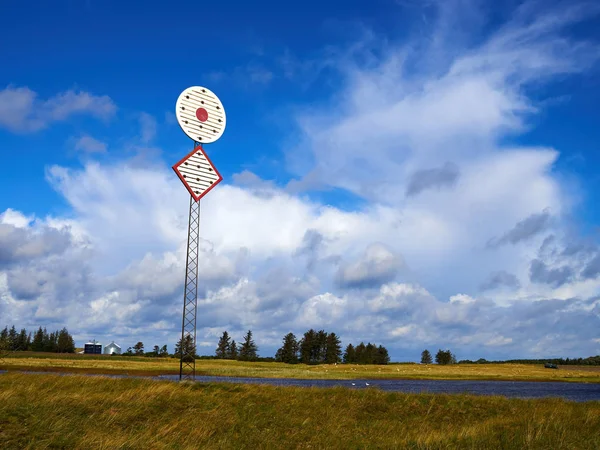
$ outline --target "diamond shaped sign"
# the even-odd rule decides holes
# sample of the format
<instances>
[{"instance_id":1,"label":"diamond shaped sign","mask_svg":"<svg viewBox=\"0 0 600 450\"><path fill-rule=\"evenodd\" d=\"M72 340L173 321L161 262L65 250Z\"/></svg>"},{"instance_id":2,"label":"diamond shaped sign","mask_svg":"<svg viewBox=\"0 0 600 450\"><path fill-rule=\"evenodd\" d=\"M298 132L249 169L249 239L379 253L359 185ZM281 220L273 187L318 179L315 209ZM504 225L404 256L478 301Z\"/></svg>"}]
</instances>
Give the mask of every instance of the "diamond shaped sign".
<instances>
[{"instance_id":1,"label":"diamond shaped sign","mask_svg":"<svg viewBox=\"0 0 600 450\"><path fill-rule=\"evenodd\" d=\"M212 163L206 154L203 148L199 145L189 154L172 167L195 201L198 201L220 182L223 178Z\"/></svg>"}]
</instances>

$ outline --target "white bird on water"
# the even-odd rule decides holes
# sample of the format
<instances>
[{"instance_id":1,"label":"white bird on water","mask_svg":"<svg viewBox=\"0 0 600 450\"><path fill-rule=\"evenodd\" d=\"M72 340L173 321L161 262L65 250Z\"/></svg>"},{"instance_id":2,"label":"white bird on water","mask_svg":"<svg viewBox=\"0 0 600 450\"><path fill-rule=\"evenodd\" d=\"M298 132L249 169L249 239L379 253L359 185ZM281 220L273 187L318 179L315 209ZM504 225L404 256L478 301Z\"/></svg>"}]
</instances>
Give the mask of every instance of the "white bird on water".
<instances>
[{"instance_id":1,"label":"white bird on water","mask_svg":"<svg viewBox=\"0 0 600 450\"><path fill-rule=\"evenodd\" d=\"M369 383L365 383L366 386L369 386Z\"/></svg>"},{"instance_id":2,"label":"white bird on water","mask_svg":"<svg viewBox=\"0 0 600 450\"><path fill-rule=\"evenodd\" d=\"M353 383L352 382L352 386L355 386L357 384Z\"/></svg>"}]
</instances>

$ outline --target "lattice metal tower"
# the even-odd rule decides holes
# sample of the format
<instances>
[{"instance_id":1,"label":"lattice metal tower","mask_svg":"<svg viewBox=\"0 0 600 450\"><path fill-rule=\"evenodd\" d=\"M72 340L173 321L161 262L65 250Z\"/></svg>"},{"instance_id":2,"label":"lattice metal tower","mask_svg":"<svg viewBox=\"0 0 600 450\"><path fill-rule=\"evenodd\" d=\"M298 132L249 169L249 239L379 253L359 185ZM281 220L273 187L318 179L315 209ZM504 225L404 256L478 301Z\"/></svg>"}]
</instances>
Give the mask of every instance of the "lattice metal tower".
<instances>
[{"instance_id":1,"label":"lattice metal tower","mask_svg":"<svg viewBox=\"0 0 600 450\"><path fill-rule=\"evenodd\" d=\"M184 300L182 324L182 332L180 348L181 353L180 362L180 380L195 379L196 332L197 302L198 280L199 246L200 202L196 201L190 196L187 255L186 262L186 271L184 293Z\"/></svg>"}]
</instances>

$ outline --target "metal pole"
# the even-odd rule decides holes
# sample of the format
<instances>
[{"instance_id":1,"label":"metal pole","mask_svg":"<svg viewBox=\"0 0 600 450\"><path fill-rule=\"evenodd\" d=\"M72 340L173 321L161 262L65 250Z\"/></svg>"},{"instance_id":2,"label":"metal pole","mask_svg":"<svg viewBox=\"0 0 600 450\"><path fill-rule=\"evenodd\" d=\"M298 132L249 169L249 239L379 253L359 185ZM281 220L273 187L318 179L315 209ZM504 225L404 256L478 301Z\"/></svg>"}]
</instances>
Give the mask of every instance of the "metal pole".
<instances>
[{"instance_id":1,"label":"metal pole","mask_svg":"<svg viewBox=\"0 0 600 450\"><path fill-rule=\"evenodd\" d=\"M180 380L195 380L196 329L197 299L198 277L199 239L200 205L199 200L197 203L190 195L189 223L188 228L188 241L186 263L186 274L184 292L184 302L182 322L182 330L180 348Z\"/></svg>"}]
</instances>

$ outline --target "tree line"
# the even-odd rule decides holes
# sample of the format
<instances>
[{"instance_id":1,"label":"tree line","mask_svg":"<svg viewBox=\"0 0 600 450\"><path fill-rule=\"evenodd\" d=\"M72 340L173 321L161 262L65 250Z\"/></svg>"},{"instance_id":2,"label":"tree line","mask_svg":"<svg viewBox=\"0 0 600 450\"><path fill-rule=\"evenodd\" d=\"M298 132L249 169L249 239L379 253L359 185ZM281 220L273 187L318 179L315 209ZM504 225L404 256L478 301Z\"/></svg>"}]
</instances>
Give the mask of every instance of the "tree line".
<instances>
[{"instance_id":1,"label":"tree line","mask_svg":"<svg viewBox=\"0 0 600 450\"><path fill-rule=\"evenodd\" d=\"M257 354L258 350L258 347L254 341L252 331L248 330L243 339L243 341L239 347L235 340L232 339L227 331L224 331L218 342L215 354L216 359L227 359L245 361L256 361L259 359Z\"/></svg>"},{"instance_id":2,"label":"tree line","mask_svg":"<svg viewBox=\"0 0 600 450\"><path fill-rule=\"evenodd\" d=\"M600 365L600 355L583 358L558 358L536 359L515 359L507 360L489 361L483 358L473 361L465 359L459 361L459 364L501 364L505 363L520 364L539 364L550 363L558 365L583 365L596 366Z\"/></svg>"},{"instance_id":3,"label":"tree line","mask_svg":"<svg viewBox=\"0 0 600 450\"><path fill-rule=\"evenodd\" d=\"M344 363L361 364L388 364L390 360L387 349L381 345L377 346L370 343L365 344L362 342L355 347L351 343L346 348L343 358Z\"/></svg>"},{"instance_id":4,"label":"tree line","mask_svg":"<svg viewBox=\"0 0 600 450\"><path fill-rule=\"evenodd\" d=\"M71 353L75 353L75 343L72 336L64 326L63 329L48 333L47 329L40 327L34 333L30 332L23 328L18 332L14 325L10 328L6 327L0 332L0 346L8 351L29 351L42 352Z\"/></svg>"},{"instance_id":5,"label":"tree line","mask_svg":"<svg viewBox=\"0 0 600 450\"><path fill-rule=\"evenodd\" d=\"M435 357L435 362L440 365L457 364L456 356L449 350L443 350L439 349ZM432 356L429 350L425 349L421 354L421 364L433 364Z\"/></svg>"},{"instance_id":6,"label":"tree line","mask_svg":"<svg viewBox=\"0 0 600 450\"><path fill-rule=\"evenodd\" d=\"M386 364L390 361L387 349L382 346L377 347L370 343L366 345L362 342L355 347L351 344L346 347L346 351L342 354L342 344L340 338L333 332L310 329L304 333L299 340L295 334L290 332L283 337L281 346L276 352L274 358L261 358L257 356L258 348L252 338L252 333L249 329L240 346L232 339L227 331L223 332L217 344L214 357L218 359L230 359L252 361L274 361L292 364L336 364L342 362L364 364Z\"/></svg>"}]
</instances>

